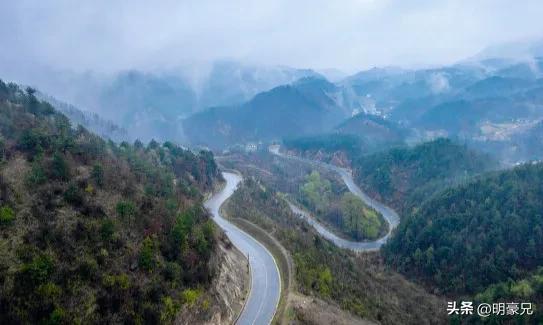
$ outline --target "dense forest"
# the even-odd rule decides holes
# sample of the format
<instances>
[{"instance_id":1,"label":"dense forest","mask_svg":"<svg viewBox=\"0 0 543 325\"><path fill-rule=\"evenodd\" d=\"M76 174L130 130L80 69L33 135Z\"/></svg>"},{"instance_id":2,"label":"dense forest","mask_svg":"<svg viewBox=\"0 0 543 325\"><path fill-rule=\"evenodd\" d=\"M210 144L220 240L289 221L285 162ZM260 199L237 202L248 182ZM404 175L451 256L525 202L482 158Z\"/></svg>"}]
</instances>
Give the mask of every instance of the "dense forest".
<instances>
[{"instance_id":1,"label":"dense forest","mask_svg":"<svg viewBox=\"0 0 543 325\"><path fill-rule=\"evenodd\" d=\"M540 274L531 276L543 263L543 164L528 164L507 171L495 172L479 177L469 183L446 189L421 205L417 211L403 220L396 233L382 250L387 262L404 273L421 281L443 293L472 295L480 293L480 297L503 298L508 296L541 297L543 293Z\"/></svg>"},{"instance_id":2,"label":"dense forest","mask_svg":"<svg viewBox=\"0 0 543 325\"><path fill-rule=\"evenodd\" d=\"M409 136L410 132L409 130L403 128L397 123L379 116L360 112L338 125L334 130L340 134L353 135L362 139L363 142L366 143L369 150L383 150L381 148L404 144L405 139Z\"/></svg>"},{"instance_id":3,"label":"dense forest","mask_svg":"<svg viewBox=\"0 0 543 325\"><path fill-rule=\"evenodd\" d=\"M438 298L427 293L419 287L408 282L402 277L385 267L377 254L359 255L338 248L318 235L311 226L294 215L281 195L253 178L247 178L225 205L227 215L248 220L262 227L265 231L274 235L289 252L294 261L296 290L306 295L319 297L359 316L378 321L383 324L403 324L412 323L423 324L440 323L444 321L443 304Z\"/></svg>"},{"instance_id":4,"label":"dense forest","mask_svg":"<svg viewBox=\"0 0 543 325\"><path fill-rule=\"evenodd\" d=\"M351 162L362 156L396 147L405 145L404 141L410 133L395 123L375 115L362 113L358 113L335 127L333 132L322 134L291 138L284 138L282 142L283 146L291 153L311 159L331 163L345 167L350 167Z\"/></svg>"},{"instance_id":5,"label":"dense forest","mask_svg":"<svg viewBox=\"0 0 543 325\"><path fill-rule=\"evenodd\" d=\"M402 213L406 210L412 209L418 204L437 191L457 183L474 175L497 167L495 160L490 156L471 149L464 145L460 145L449 139L441 138L428 142L422 143L412 147L398 144L381 146L379 150L370 147L360 138L354 135L342 134L329 134L318 136L304 137L284 140L283 145L288 152L314 160L322 161L336 165L352 169L355 179L361 188L373 197L392 206Z\"/></svg>"},{"instance_id":6,"label":"dense forest","mask_svg":"<svg viewBox=\"0 0 543 325\"><path fill-rule=\"evenodd\" d=\"M496 163L487 155L479 153L464 146L455 143L448 139L440 138L429 142L424 143L411 147L401 147L361 157L352 163L352 167L355 179L364 191L382 201L387 203L402 212L407 207L412 207L413 202L419 203L436 191L461 180L495 167Z\"/></svg>"},{"instance_id":7,"label":"dense forest","mask_svg":"<svg viewBox=\"0 0 543 325\"><path fill-rule=\"evenodd\" d=\"M334 133L330 134L284 139L283 144L287 150L291 150L302 156L316 158L322 161L331 162L335 156L343 155L349 161L358 156L363 152L367 150L367 144L358 137L354 135Z\"/></svg>"},{"instance_id":8,"label":"dense forest","mask_svg":"<svg viewBox=\"0 0 543 325\"><path fill-rule=\"evenodd\" d=\"M205 289L215 272L210 262L216 247L216 230L201 205L203 192L211 189L220 176L212 154L204 151L196 154L170 143L159 144L153 141L145 145L138 141L133 144L107 142L81 127L72 127L67 117L55 111L51 105L36 98L33 89L20 90L15 84L6 84L0 81L0 324L31 323L55 324L64 323L147 323L171 322L181 308L198 305L205 309L210 303L205 296Z\"/></svg>"}]
</instances>

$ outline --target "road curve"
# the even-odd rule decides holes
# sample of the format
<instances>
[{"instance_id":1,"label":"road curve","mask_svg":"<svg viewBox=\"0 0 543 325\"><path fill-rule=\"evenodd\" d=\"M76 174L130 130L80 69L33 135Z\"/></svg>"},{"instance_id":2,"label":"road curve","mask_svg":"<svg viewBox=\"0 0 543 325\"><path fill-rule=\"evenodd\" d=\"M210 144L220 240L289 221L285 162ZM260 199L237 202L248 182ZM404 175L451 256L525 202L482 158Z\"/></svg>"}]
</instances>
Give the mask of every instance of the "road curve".
<instances>
[{"instance_id":1,"label":"road curve","mask_svg":"<svg viewBox=\"0 0 543 325\"><path fill-rule=\"evenodd\" d=\"M279 271L276 263L270 252L261 244L248 234L237 227L221 216L220 211L221 205L233 194L241 180L240 176L236 174L227 172L223 172L223 176L226 181L226 186L219 192L215 194L204 203L204 205L212 215L214 220L225 232L231 241L244 255L248 257L251 269L251 289L248 299L242 312L236 323L242 325L265 324L270 324L276 312L281 292L281 280Z\"/></svg>"},{"instance_id":2,"label":"road curve","mask_svg":"<svg viewBox=\"0 0 543 325\"><path fill-rule=\"evenodd\" d=\"M379 249L388 239L392 231L399 223L399 216L393 209L371 198L358 187L355 183L352 176L352 172L347 169L325 163L315 161L291 155L287 155L279 151L280 146L271 146L269 150L272 153L283 158L296 160L326 168L339 174L351 193L357 196L369 206L381 213L389 225L389 229L386 235L374 241L360 242L347 240L343 238L339 237L329 230L306 211L295 205L289 201L288 203L292 211L313 226L317 232L325 238L331 241L337 246L345 249L349 249L355 251L366 251Z\"/></svg>"}]
</instances>

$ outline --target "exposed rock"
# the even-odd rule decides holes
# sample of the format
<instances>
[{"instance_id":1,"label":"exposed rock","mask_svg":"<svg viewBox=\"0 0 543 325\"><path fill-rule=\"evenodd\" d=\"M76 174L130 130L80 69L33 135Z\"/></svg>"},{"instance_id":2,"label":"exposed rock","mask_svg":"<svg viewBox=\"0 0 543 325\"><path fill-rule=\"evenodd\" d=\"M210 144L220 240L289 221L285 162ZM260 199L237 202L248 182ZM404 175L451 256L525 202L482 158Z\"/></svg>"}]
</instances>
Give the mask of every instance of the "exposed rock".
<instances>
[{"instance_id":1,"label":"exposed rock","mask_svg":"<svg viewBox=\"0 0 543 325\"><path fill-rule=\"evenodd\" d=\"M233 246L226 236L222 234L218 245L217 260L212 262L218 271L209 290L210 294L209 309L196 314L194 310L190 310L184 307L175 320L175 324L234 324L244 305L249 291L250 283L250 278L248 270L248 262L245 256Z\"/></svg>"}]
</instances>

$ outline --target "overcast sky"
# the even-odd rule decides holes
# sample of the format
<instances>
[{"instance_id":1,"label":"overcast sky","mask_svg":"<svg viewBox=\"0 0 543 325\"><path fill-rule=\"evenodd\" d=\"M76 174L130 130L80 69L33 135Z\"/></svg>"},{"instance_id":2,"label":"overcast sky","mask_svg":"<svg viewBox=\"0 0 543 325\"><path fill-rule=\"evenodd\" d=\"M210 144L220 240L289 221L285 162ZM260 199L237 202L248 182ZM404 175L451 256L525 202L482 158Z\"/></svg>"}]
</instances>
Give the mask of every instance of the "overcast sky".
<instances>
[{"instance_id":1,"label":"overcast sky","mask_svg":"<svg viewBox=\"0 0 543 325\"><path fill-rule=\"evenodd\" d=\"M374 66L393 65L411 66L450 63L474 54L486 46L507 41L540 38L543 33L543 0L469 0L465 1L387 0L277 0L246 1L242 0L148 1L136 1L94 0L90 1L56 0L40 1L2 0L0 4L0 66L22 64L47 66L78 71L90 70L109 71L132 68L150 69L223 59L234 59L253 63L276 64L308 68L338 68L348 72Z\"/></svg>"}]
</instances>

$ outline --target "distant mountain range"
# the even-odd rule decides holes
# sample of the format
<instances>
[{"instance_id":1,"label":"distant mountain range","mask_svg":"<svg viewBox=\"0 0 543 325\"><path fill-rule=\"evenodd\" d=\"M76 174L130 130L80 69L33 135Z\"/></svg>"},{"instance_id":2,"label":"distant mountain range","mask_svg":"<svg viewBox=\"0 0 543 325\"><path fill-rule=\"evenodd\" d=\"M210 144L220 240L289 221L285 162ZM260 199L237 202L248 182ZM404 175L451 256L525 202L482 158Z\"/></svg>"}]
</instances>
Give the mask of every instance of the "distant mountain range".
<instances>
[{"instance_id":1,"label":"distant mountain range","mask_svg":"<svg viewBox=\"0 0 543 325\"><path fill-rule=\"evenodd\" d=\"M451 137L496 154L511 163L528 159L540 159L543 148L536 125L543 120L543 74L542 41L522 45L522 56L506 51L511 45L485 50L478 55L450 66L422 69L407 69L392 67L374 68L343 78L340 72L330 69L317 72L312 70L252 65L229 61L217 62L204 68L186 67L159 72L127 71L102 78L91 73L76 75L51 74L53 78L41 81L50 87L40 87L50 94L93 112L125 129L129 137L147 141L151 139L164 140L221 148L237 144L336 133L358 136L366 143L371 143L378 147L383 143L407 142L414 143L440 137ZM327 80L323 75L333 78L334 82Z\"/></svg>"},{"instance_id":2,"label":"distant mountain range","mask_svg":"<svg viewBox=\"0 0 543 325\"><path fill-rule=\"evenodd\" d=\"M268 66L246 65L231 61L220 61L213 64L209 74L200 89L196 89L198 102L197 103L197 110L211 107L240 104L249 100L256 95L261 92L267 91L278 86L292 83L299 79L306 77L317 77L321 74L309 69L298 69L281 66Z\"/></svg>"},{"instance_id":3,"label":"distant mountain range","mask_svg":"<svg viewBox=\"0 0 543 325\"><path fill-rule=\"evenodd\" d=\"M349 112L337 105L334 96L338 90L336 86L323 78L307 77L289 85L283 85L257 95L245 104L222 107L217 107L195 114L184 121L183 125L186 134L193 144L205 145L216 148L251 141L263 141L280 140L284 137L302 136L320 133L331 129L337 124L349 116Z\"/></svg>"},{"instance_id":4,"label":"distant mountain range","mask_svg":"<svg viewBox=\"0 0 543 325\"><path fill-rule=\"evenodd\" d=\"M73 73L46 71L47 78L42 78L38 75L28 76L16 81L35 86L57 98L94 112L126 129L131 137L147 141L151 139L181 141L185 140L181 127L181 119L209 107L242 104L261 92L267 91L277 86L291 83L304 77L321 75L311 70L274 66L264 66L245 64L233 61L218 61L209 66L195 67L189 66L154 72L148 72L136 70L124 71L110 75L101 75L93 73Z\"/></svg>"},{"instance_id":5,"label":"distant mountain range","mask_svg":"<svg viewBox=\"0 0 543 325\"><path fill-rule=\"evenodd\" d=\"M390 119L418 132L418 136L422 139L444 136L457 138L500 156L504 160L512 163L541 156L530 154L525 145L526 133L537 132L537 129L530 130L543 118L543 79L541 79L543 68L543 58L535 58L528 62L514 62L497 67L496 60L489 61L491 66L473 75L473 82L452 86L446 92L405 99L390 110ZM542 151L543 143L532 143L532 149ZM488 61L483 61L478 65L484 67ZM473 68L469 66L466 71Z\"/></svg>"},{"instance_id":6,"label":"distant mountain range","mask_svg":"<svg viewBox=\"0 0 543 325\"><path fill-rule=\"evenodd\" d=\"M361 72L333 84L320 77L306 78L287 86L279 87L259 95L244 104L217 107L198 113L184 121L187 139L192 143L219 147L254 141L265 141L335 132L359 136L366 143L380 144L388 142L416 142L442 136L457 138L506 157L511 162L528 158L522 144L517 144L517 153L512 156L510 150L505 150L512 140L518 142L527 137L526 132L543 118L543 82L540 78L543 67L543 60L538 58L528 61L495 58L460 63L452 66L428 69L412 70L397 68L376 68Z\"/></svg>"}]
</instances>

